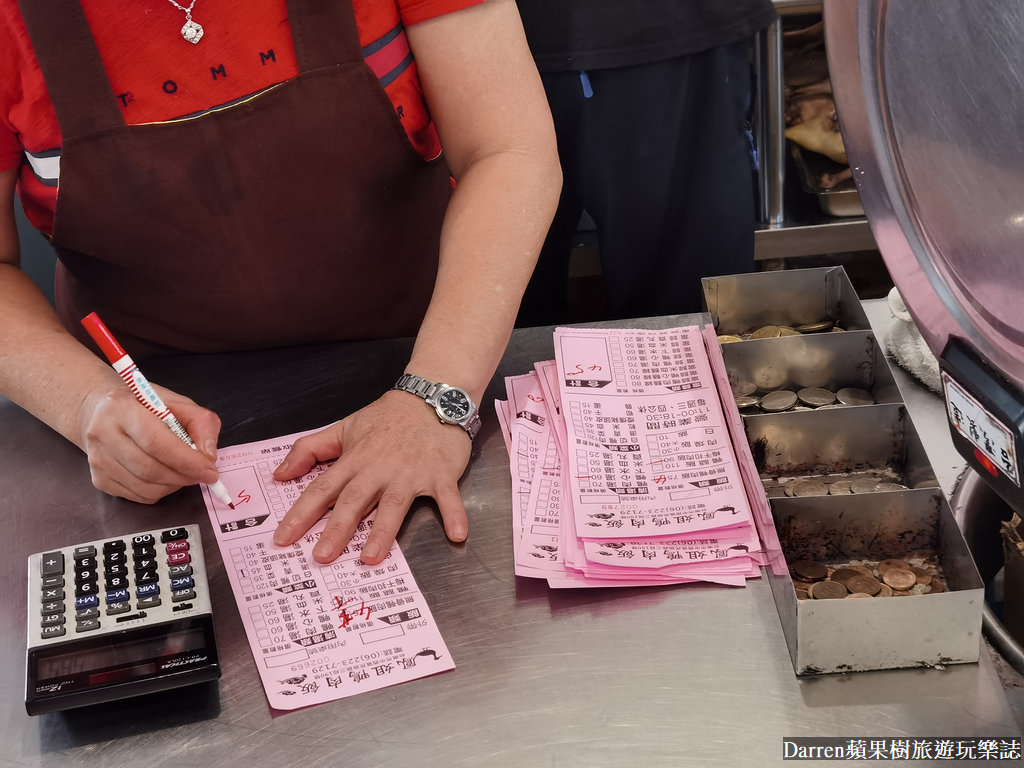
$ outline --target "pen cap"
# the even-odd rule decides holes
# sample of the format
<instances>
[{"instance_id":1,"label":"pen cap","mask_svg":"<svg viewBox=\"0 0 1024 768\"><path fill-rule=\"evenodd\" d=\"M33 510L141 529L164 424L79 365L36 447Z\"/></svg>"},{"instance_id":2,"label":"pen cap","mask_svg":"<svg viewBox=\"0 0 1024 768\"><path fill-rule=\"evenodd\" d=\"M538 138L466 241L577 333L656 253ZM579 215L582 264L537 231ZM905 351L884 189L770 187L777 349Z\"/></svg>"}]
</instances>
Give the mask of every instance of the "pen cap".
<instances>
[{"instance_id":1,"label":"pen cap","mask_svg":"<svg viewBox=\"0 0 1024 768\"><path fill-rule=\"evenodd\" d=\"M97 314L92 312L81 320L83 326L112 364L128 355L119 344Z\"/></svg>"}]
</instances>

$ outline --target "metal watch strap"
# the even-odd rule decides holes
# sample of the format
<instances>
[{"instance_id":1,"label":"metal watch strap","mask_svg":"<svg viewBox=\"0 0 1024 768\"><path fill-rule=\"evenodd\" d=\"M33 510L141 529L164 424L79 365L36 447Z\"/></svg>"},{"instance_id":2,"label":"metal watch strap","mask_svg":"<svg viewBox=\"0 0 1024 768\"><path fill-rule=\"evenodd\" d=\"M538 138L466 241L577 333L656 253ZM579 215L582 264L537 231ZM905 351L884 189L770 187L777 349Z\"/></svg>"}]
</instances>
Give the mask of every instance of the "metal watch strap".
<instances>
[{"instance_id":1,"label":"metal watch strap","mask_svg":"<svg viewBox=\"0 0 1024 768\"><path fill-rule=\"evenodd\" d=\"M410 373L403 373L392 388L401 390L418 396L437 409L437 397L442 390L456 387L443 383L435 383ZM466 394L473 410L465 424L453 424L463 428L471 439L475 438L482 424L476 404ZM445 421L442 419L442 423L453 423Z\"/></svg>"}]
</instances>

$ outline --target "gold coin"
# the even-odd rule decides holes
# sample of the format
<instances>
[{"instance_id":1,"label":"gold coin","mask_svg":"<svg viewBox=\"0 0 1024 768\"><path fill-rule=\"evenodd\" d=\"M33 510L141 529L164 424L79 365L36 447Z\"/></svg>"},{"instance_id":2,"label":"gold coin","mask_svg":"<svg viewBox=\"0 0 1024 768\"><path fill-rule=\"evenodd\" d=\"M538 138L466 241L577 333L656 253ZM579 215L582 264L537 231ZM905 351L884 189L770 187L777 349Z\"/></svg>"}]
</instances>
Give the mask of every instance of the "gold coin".
<instances>
[{"instance_id":1,"label":"gold coin","mask_svg":"<svg viewBox=\"0 0 1024 768\"><path fill-rule=\"evenodd\" d=\"M892 592L893 596L910 596L914 594L912 591L906 590L893 590Z\"/></svg>"},{"instance_id":2,"label":"gold coin","mask_svg":"<svg viewBox=\"0 0 1024 768\"><path fill-rule=\"evenodd\" d=\"M801 335L800 332L793 328L788 326L778 326L780 331L780 336L784 337L787 336L796 336Z\"/></svg>"},{"instance_id":3,"label":"gold coin","mask_svg":"<svg viewBox=\"0 0 1024 768\"><path fill-rule=\"evenodd\" d=\"M828 494L828 486L824 483L818 480L810 479L802 479L789 482L786 485L786 491L787 495L798 497L823 496Z\"/></svg>"},{"instance_id":4,"label":"gold coin","mask_svg":"<svg viewBox=\"0 0 1024 768\"><path fill-rule=\"evenodd\" d=\"M922 585L928 585L932 580L933 576L931 572L923 568L915 566L911 566L910 569L913 572L917 579L917 584Z\"/></svg>"},{"instance_id":5,"label":"gold coin","mask_svg":"<svg viewBox=\"0 0 1024 768\"><path fill-rule=\"evenodd\" d=\"M796 589L795 592L798 600L806 600L811 598L807 590L800 589Z\"/></svg>"},{"instance_id":6,"label":"gold coin","mask_svg":"<svg viewBox=\"0 0 1024 768\"><path fill-rule=\"evenodd\" d=\"M851 489L852 493L857 494L869 493L874 492L879 482L876 478L864 477L861 477L851 480Z\"/></svg>"},{"instance_id":7,"label":"gold coin","mask_svg":"<svg viewBox=\"0 0 1024 768\"><path fill-rule=\"evenodd\" d=\"M880 574L892 568L897 568L905 570L910 570L911 566L905 561L901 559L893 559L892 558L883 560L878 563L877 568Z\"/></svg>"},{"instance_id":8,"label":"gold coin","mask_svg":"<svg viewBox=\"0 0 1024 768\"><path fill-rule=\"evenodd\" d=\"M887 492L907 490L907 486L894 482L879 482L875 489L878 492Z\"/></svg>"},{"instance_id":9,"label":"gold coin","mask_svg":"<svg viewBox=\"0 0 1024 768\"><path fill-rule=\"evenodd\" d=\"M843 332L846 330L845 329L838 327L833 327L830 332Z\"/></svg>"},{"instance_id":10,"label":"gold coin","mask_svg":"<svg viewBox=\"0 0 1024 768\"><path fill-rule=\"evenodd\" d=\"M859 574L851 579L846 583L847 588L852 592L857 592L866 593L873 596L879 592L882 584L872 576L868 576Z\"/></svg>"},{"instance_id":11,"label":"gold coin","mask_svg":"<svg viewBox=\"0 0 1024 768\"><path fill-rule=\"evenodd\" d=\"M930 587L929 594L947 592L947 584L941 579L933 577L928 587Z\"/></svg>"},{"instance_id":12,"label":"gold coin","mask_svg":"<svg viewBox=\"0 0 1024 768\"><path fill-rule=\"evenodd\" d=\"M781 331L778 325L767 325L756 330L750 334L750 339L756 339L777 338L781 336Z\"/></svg>"},{"instance_id":13,"label":"gold coin","mask_svg":"<svg viewBox=\"0 0 1024 768\"><path fill-rule=\"evenodd\" d=\"M723 335L718 335L717 339L720 344L732 343L744 341L740 336L732 334L725 334Z\"/></svg>"},{"instance_id":14,"label":"gold coin","mask_svg":"<svg viewBox=\"0 0 1024 768\"><path fill-rule=\"evenodd\" d=\"M801 590L808 591L813 582L799 580L794 578L793 581L794 588L797 590Z\"/></svg>"},{"instance_id":15,"label":"gold coin","mask_svg":"<svg viewBox=\"0 0 1024 768\"><path fill-rule=\"evenodd\" d=\"M833 482L829 485L828 490L829 495L847 495L852 494L851 482L848 480L841 480Z\"/></svg>"},{"instance_id":16,"label":"gold coin","mask_svg":"<svg viewBox=\"0 0 1024 768\"><path fill-rule=\"evenodd\" d=\"M895 568L886 569L881 575L884 582L893 588L894 592L908 590L916 584L916 577L909 569Z\"/></svg>"},{"instance_id":17,"label":"gold coin","mask_svg":"<svg viewBox=\"0 0 1024 768\"><path fill-rule=\"evenodd\" d=\"M875 573L869 568L863 565L851 565L847 567L851 568L850 569L867 576L875 577Z\"/></svg>"},{"instance_id":18,"label":"gold coin","mask_svg":"<svg viewBox=\"0 0 1024 768\"><path fill-rule=\"evenodd\" d=\"M796 330L801 333L814 333L833 330L834 325L834 321L830 319L827 319L822 321L803 324L796 326Z\"/></svg>"},{"instance_id":19,"label":"gold coin","mask_svg":"<svg viewBox=\"0 0 1024 768\"><path fill-rule=\"evenodd\" d=\"M826 566L820 562L807 560L796 561L790 568L802 581L812 582L816 582L823 579L827 576L828 570Z\"/></svg>"},{"instance_id":20,"label":"gold coin","mask_svg":"<svg viewBox=\"0 0 1024 768\"><path fill-rule=\"evenodd\" d=\"M879 597L889 597L893 596L894 592L892 588L888 585L880 582L880 590L876 596Z\"/></svg>"},{"instance_id":21,"label":"gold coin","mask_svg":"<svg viewBox=\"0 0 1024 768\"><path fill-rule=\"evenodd\" d=\"M848 581L852 578L864 575L860 572L850 567L841 567L836 569L830 578L841 583L848 587Z\"/></svg>"},{"instance_id":22,"label":"gold coin","mask_svg":"<svg viewBox=\"0 0 1024 768\"><path fill-rule=\"evenodd\" d=\"M831 581L820 581L813 584L809 592L810 596L815 599L831 599L844 598L848 593L847 588L839 582Z\"/></svg>"},{"instance_id":23,"label":"gold coin","mask_svg":"<svg viewBox=\"0 0 1024 768\"><path fill-rule=\"evenodd\" d=\"M861 593L851 593L846 596L846 598L872 598L872 595L865 593Z\"/></svg>"}]
</instances>

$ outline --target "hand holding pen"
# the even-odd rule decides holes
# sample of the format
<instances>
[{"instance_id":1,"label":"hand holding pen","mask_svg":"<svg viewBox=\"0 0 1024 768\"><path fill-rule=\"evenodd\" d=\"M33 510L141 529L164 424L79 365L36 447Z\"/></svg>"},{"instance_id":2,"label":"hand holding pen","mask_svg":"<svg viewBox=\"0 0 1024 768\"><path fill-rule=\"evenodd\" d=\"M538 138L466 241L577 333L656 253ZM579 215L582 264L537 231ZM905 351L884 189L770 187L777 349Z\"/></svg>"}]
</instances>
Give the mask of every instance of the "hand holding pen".
<instances>
[{"instance_id":1,"label":"hand holding pen","mask_svg":"<svg viewBox=\"0 0 1024 768\"><path fill-rule=\"evenodd\" d=\"M135 396L138 401L164 423L171 432L194 450L198 449L191 437L138 368L131 358L120 345L95 313L92 313L80 321L87 331L103 352L116 371ZM230 494L219 479L209 485L211 491L218 500L234 509Z\"/></svg>"}]
</instances>

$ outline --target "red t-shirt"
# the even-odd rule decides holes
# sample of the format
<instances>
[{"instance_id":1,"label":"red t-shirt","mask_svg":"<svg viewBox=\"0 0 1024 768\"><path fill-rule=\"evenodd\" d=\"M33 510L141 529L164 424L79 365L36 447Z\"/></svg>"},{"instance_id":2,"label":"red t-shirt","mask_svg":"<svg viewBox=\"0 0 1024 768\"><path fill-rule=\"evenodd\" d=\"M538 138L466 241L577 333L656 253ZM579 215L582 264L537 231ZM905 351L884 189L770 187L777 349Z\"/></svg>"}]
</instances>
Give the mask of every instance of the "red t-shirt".
<instances>
[{"instance_id":1,"label":"red t-shirt","mask_svg":"<svg viewBox=\"0 0 1024 768\"><path fill-rule=\"evenodd\" d=\"M180 37L186 15L167 0L82 0L83 9L126 123L137 124L175 119L224 105L296 76L298 69L284 0L196 0L191 18L205 29L203 37L195 46ZM19 191L28 219L42 231L51 233L56 202L61 135L53 108L16 0L0 0L0 171L24 164L19 179ZM404 32L403 27L476 4L484 0L352 0L364 58L386 90L415 148L428 159L441 152Z\"/></svg>"}]
</instances>

